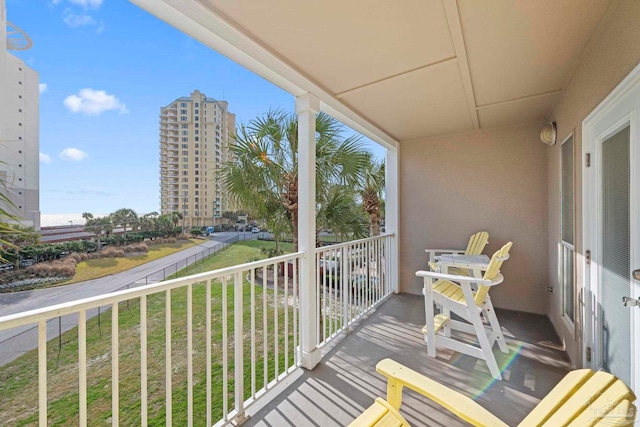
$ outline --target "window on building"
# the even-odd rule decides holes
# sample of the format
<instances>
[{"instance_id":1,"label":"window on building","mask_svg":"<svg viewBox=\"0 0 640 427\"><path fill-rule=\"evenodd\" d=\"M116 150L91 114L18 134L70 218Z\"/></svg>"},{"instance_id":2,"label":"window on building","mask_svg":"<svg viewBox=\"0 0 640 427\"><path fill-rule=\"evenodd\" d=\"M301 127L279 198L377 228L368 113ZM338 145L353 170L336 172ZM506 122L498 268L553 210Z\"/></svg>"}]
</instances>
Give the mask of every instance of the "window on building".
<instances>
[{"instance_id":1,"label":"window on building","mask_svg":"<svg viewBox=\"0 0 640 427\"><path fill-rule=\"evenodd\" d=\"M199 175L199 171L195 171L195 175Z\"/></svg>"},{"instance_id":2,"label":"window on building","mask_svg":"<svg viewBox=\"0 0 640 427\"><path fill-rule=\"evenodd\" d=\"M199 155L199 150L195 150L195 155ZM206 152L205 153L206 155Z\"/></svg>"},{"instance_id":3,"label":"window on building","mask_svg":"<svg viewBox=\"0 0 640 427\"><path fill-rule=\"evenodd\" d=\"M188 144L182 144L181 147L184 148L188 148Z\"/></svg>"},{"instance_id":4,"label":"window on building","mask_svg":"<svg viewBox=\"0 0 640 427\"><path fill-rule=\"evenodd\" d=\"M182 182L188 182L188 178L182 178Z\"/></svg>"},{"instance_id":5,"label":"window on building","mask_svg":"<svg viewBox=\"0 0 640 427\"><path fill-rule=\"evenodd\" d=\"M575 303L574 232L574 138L572 134L568 139L564 141L561 147L561 246L562 253L560 266L561 270L560 273L563 307L563 314L568 321L572 324L574 323Z\"/></svg>"},{"instance_id":6,"label":"window on building","mask_svg":"<svg viewBox=\"0 0 640 427\"><path fill-rule=\"evenodd\" d=\"M188 171L182 171L182 175L184 176L188 175Z\"/></svg>"},{"instance_id":7,"label":"window on building","mask_svg":"<svg viewBox=\"0 0 640 427\"><path fill-rule=\"evenodd\" d=\"M195 128L199 128L199 123L195 123Z\"/></svg>"},{"instance_id":8,"label":"window on building","mask_svg":"<svg viewBox=\"0 0 640 427\"><path fill-rule=\"evenodd\" d=\"M183 121L187 121L187 117L185 116L181 116L180 120Z\"/></svg>"},{"instance_id":9,"label":"window on building","mask_svg":"<svg viewBox=\"0 0 640 427\"><path fill-rule=\"evenodd\" d=\"M197 121L199 121L199 117L197 116L195 116L194 120Z\"/></svg>"},{"instance_id":10,"label":"window on building","mask_svg":"<svg viewBox=\"0 0 640 427\"><path fill-rule=\"evenodd\" d=\"M199 148L199 144L197 143L195 143L195 148Z\"/></svg>"},{"instance_id":11,"label":"window on building","mask_svg":"<svg viewBox=\"0 0 640 427\"><path fill-rule=\"evenodd\" d=\"M199 182L199 177L195 177L195 182Z\"/></svg>"},{"instance_id":12,"label":"window on building","mask_svg":"<svg viewBox=\"0 0 640 427\"><path fill-rule=\"evenodd\" d=\"M199 130L197 128L195 131L196 136L197 135L199 134Z\"/></svg>"},{"instance_id":13,"label":"window on building","mask_svg":"<svg viewBox=\"0 0 640 427\"><path fill-rule=\"evenodd\" d=\"M182 133L182 135L186 135L184 136L188 135L188 130L183 130Z\"/></svg>"},{"instance_id":14,"label":"window on building","mask_svg":"<svg viewBox=\"0 0 640 427\"><path fill-rule=\"evenodd\" d=\"M180 140L182 140L182 142L188 142L188 137L184 137Z\"/></svg>"},{"instance_id":15,"label":"window on building","mask_svg":"<svg viewBox=\"0 0 640 427\"><path fill-rule=\"evenodd\" d=\"M184 163L188 162L188 158L187 157L183 157L183 162L186 162Z\"/></svg>"},{"instance_id":16,"label":"window on building","mask_svg":"<svg viewBox=\"0 0 640 427\"><path fill-rule=\"evenodd\" d=\"M199 114L199 110L197 109L195 109L194 114Z\"/></svg>"},{"instance_id":17,"label":"window on building","mask_svg":"<svg viewBox=\"0 0 640 427\"><path fill-rule=\"evenodd\" d=\"M195 141L199 141L199 137L195 137Z\"/></svg>"},{"instance_id":18,"label":"window on building","mask_svg":"<svg viewBox=\"0 0 640 427\"><path fill-rule=\"evenodd\" d=\"M195 184L195 188L198 189L199 188L199 184Z\"/></svg>"},{"instance_id":19,"label":"window on building","mask_svg":"<svg viewBox=\"0 0 640 427\"><path fill-rule=\"evenodd\" d=\"M188 184L183 184L182 187L182 189L188 189L189 185L188 187Z\"/></svg>"},{"instance_id":20,"label":"window on building","mask_svg":"<svg viewBox=\"0 0 640 427\"><path fill-rule=\"evenodd\" d=\"M199 168L199 164L196 163L195 166L196 169Z\"/></svg>"},{"instance_id":21,"label":"window on building","mask_svg":"<svg viewBox=\"0 0 640 427\"><path fill-rule=\"evenodd\" d=\"M199 162L199 157L195 157L195 161L198 162Z\"/></svg>"},{"instance_id":22,"label":"window on building","mask_svg":"<svg viewBox=\"0 0 640 427\"><path fill-rule=\"evenodd\" d=\"M196 190L195 193L196 197L197 196L199 195L199 191ZM197 202L197 199L196 200Z\"/></svg>"},{"instance_id":23,"label":"window on building","mask_svg":"<svg viewBox=\"0 0 640 427\"><path fill-rule=\"evenodd\" d=\"M188 150L183 150L182 153L182 155L188 155Z\"/></svg>"},{"instance_id":24,"label":"window on building","mask_svg":"<svg viewBox=\"0 0 640 427\"><path fill-rule=\"evenodd\" d=\"M187 110L186 109L182 109L181 111L180 109L180 114L187 114Z\"/></svg>"},{"instance_id":25,"label":"window on building","mask_svg":"<svg viewBox=\"0 0 640 427\"><path fill-rule=\"evenodd\" d=\"M195 107L198 108L199 107L199 103L195 103Z\"/></svg>"},{"instance_id":26,"label":"window on building","mask_svg":"<svg viewBox=\"0 0 640 427\"><path fill-rule=\"evenodd\" d=\"M184 129L188 129L188 124L181 124L181 127Z\"/></svg>"}]
</instances>

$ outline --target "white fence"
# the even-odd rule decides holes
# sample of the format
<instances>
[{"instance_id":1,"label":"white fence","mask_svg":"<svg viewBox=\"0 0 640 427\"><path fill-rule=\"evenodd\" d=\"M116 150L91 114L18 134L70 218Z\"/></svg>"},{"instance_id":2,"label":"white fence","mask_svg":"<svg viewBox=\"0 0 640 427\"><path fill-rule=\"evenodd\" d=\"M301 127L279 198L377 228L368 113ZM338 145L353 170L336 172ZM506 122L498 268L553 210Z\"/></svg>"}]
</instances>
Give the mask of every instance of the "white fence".
<instances>
[{"instance_id":1,"label":"white fence","mask_svg":"<svg viewBox=\"0 0 640 427\"><path fill-rule=\"evenodd\" d=\"M317 297L320 320L317 326L318 345L324 345L341 332L346 331L352 323L379 303L391 293L391 287L389 282L391 269L389 252L392 235L391 234L318 248L316 250Z\"/></svg>"},{"instance_id":2,"label":"white fence","mask_svg":"<svg viewBox=\"0 0 640 427\"><path fill-rule=\"evenodd\" d=\"M245 408L272 386L298 366L299 318L297 262L303 253L296 253L159 283L0 318L0 330L32 324L38 324L38 395L39 425L48 425L48 375L58 375L47 350L46 323L48 319L75 313L78 317L77 340L77 384L79 425L86 426L91 412L88 394L99 393L104 386L99 379L88 377L88 364L95 371L95 357L88 357L87 311L109 305L111 314L110 337L105 334L102 339L110 339L110 352L100 360L104 365L110 361L111 426L119 425L122 407L140 407L134 418L128 410L122 425L173 425L173 400L185 401L186 419L175 420L179 424L193 425L194 416L212 426L219 419L221 424L244 417ZM133 384L128 373L133 367L138 384ZM155 408L161 407L165 419L159 420ZM127 321L132 312L138 320L133 323ZM127 301L130 309L121 309ZM195 401L205 403L194 408Z\"/></svg>"},{"instance_id":3,"label":"white fence","mask_svg":"<svg viewBox=\"0 0 640 427\"><path fill-rule=\"evenodd\" d=\"M300 365L299 348L301 332L298 271L304 252L291 254L117 292L23 313L0 317L0 330L37 324L39 348L22 356L1 370L32 359L31 375L37 384L37 405L31 400L32 422L44 426L53 423L75 424L67 412L58 410L61 405L71 406L78 425L96 424L99 420L110 421L111 425L192 425L205 421L207 426L243 422L246 408ZM316 252L317 280L315 285L320 320L317 325L318 345L325 344L390 294L390 235L319 248ZM75 344L62 347L65 354L56 354L57 342L47 343L47 320L68 315L77 316L78 327L65 333L65 339ZM99 308L107 314L100 324L88 314ZM0 425L12 419L1 414L12 410L4 406L0 412ZM58 362L65 359L71 360L62 373ZM21 380L28 384L28 371Z\"/></svg>"}]
</instances>

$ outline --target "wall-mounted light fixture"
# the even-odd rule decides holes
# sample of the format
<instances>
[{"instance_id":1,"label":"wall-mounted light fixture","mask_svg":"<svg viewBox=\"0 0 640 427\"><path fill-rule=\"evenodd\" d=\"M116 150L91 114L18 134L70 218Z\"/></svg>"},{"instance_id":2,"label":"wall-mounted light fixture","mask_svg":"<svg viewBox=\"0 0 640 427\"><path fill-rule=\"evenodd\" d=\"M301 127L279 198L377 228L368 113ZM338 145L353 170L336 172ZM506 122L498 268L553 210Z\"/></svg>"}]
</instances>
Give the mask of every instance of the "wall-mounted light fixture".
<instances>
[{"instance_id":1,"label":"wall-mounted light fixture","mask_svg":"<svg viewBox=\"0 0 640 427\"><path fill-rule=\"evenodd\" d=\"M557 140L557 128L555 122L550 122L545 125L540 134L540 138L542 142L550 146L555 145Z\"/></svg>"}]
</instances>

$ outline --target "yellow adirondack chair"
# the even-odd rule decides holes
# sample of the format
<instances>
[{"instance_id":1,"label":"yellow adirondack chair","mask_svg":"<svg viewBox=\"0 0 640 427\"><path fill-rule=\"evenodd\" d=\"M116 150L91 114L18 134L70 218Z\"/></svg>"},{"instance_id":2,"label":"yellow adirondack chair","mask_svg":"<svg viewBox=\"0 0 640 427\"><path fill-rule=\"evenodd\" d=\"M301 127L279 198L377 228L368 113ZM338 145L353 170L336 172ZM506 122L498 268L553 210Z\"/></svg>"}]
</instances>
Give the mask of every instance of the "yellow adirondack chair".
<instances>
[{"instance_id":1,"label":"yellow adirondack chair","mask_svg":"<svg viewBox=\"0 0 640 427\"><path fill-rule=\"evenodd\" d=\"M595 372L589 369L570 371L527 416L518 426L522 427L543 426L550 427L573 426L579 427L606 426L633 426L636 417L635 396L621 380L606 372ZM377 364L376 370L387 378L387 400L379 398L355 420L351 423L349 427L382 426L391 427L410 426L399 412L402 402L403 387L411 389L440 405L458 417L474 426L504 427L508 425L468 397L420 374L390 359L384 359Z\"/></svg>"},{"instance_id":2,"label":"yellow adirondack chair","mask_svg":"<svg viewBox=\"0 0 640 427\"><path fill-rule=\"evenodd\" d=\"M426 324L423 331L427 345L427 352L430 357L436 357L436 346L440 345L471 356L485 360L493 377L498 380L502 379L498 366L492 351L493 344L497 342L500 349L504 354L509 352L489 296L490 288L502 282L504 277L499 273L503 262L507 259L512 244L510 241L494 254L483 277L479 278L428 271L419 271L415 274L424 279L423 293L425 297L425 308ZM479 347L464 342L451 335L452 330L475 334L478 340ZM450 311L463 318L466 322L451 319ZM434 316L434 303L440 307L442 312ZM483 318L490 324L485 329ZM471 286L477 286L475 292Z\"/></svg>"},{"instance_id":3,"label":"yellow adirondack chair","mask_svg":"<svg viewBox=\"0 0 640 427\"><path fill-rule=\"evenodd\" d=\"M433 271L437 271L437 257L441 254L454 254L477 255L481 255L488 243L489 235L485 230L474 234L470 238L466 250L448 249L425 249L425 251L428 255L428 265ZM464 272L455 271L456 274L460 273L464 274ZM454 273L453 269L449 273Z\"/></svg>"}]
</instances>

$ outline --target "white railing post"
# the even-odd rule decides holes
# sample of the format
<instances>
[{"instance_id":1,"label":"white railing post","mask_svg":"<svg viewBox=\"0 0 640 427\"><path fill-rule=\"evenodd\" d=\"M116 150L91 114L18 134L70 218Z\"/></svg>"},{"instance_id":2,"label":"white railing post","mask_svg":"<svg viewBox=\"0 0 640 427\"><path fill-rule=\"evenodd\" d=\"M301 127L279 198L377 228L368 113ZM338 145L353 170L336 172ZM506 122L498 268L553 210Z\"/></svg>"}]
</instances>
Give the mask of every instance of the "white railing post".
<instances>
[{"instance_id":1,"label":"white railing post","mask_svg":"<svg viewBox=\"0 0 640 427\"><path fill-rule=\"evenodd\" d=\"M316 220L315 203L316 178L315 174L316 126L316 115L320 109L319 100L314 96L308 93L296 98L296 112L298 116L298 236L299 250L306 253L301 261L300 284L301 318L301 340L302 366L306 369L312 369L319 363L321 355L318 346L317 328L318 316L316 290L315 235Z\"/></svg>"},{"instance_id":2,"label":"white railing post","mask_svg":"<svg viewBox=\"0 0 640 427\"><path fill-rule=\"evenodd\" d=\"M235 408L237 412L237 420L240 425L246 418L244 406L244 357L243 353L244 347L243 305L243 283L242 272L238 272L234 276L234 363L235 379L234 383L235 399Z\"/></svg>"},{"instance_id":3,"label":"white railing post","mask_svg":"<svg viewBox=\"0 0 640 427\"><path fill-rule=\"evenodd\" d=\"M341 249L340 268L340 272L341 292L343 299L343 315L342 326L344 329L345 333L349 333L349 322L350 320L349 313L351 290L351 283L347 272L348 266L348 255L349 251L347 246L343 246Z\"/></svg>"},{"instance_id":4,"label":"white railing post","mask_svg":"<svg viewBox=\"0 0 640 427\"><path fill-rule=\"evenodd\" d=\"M399 273L398 263L399 259L399 181L398 173L399 171L399 146L397 143L395 149L387 149L386 155L385 174L385 233L393 233L395 237L388 241L386 253L389 268L388 275L388 288L390 292L398 293Z\"/></svg>"}]
</instances>

